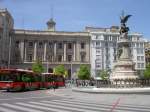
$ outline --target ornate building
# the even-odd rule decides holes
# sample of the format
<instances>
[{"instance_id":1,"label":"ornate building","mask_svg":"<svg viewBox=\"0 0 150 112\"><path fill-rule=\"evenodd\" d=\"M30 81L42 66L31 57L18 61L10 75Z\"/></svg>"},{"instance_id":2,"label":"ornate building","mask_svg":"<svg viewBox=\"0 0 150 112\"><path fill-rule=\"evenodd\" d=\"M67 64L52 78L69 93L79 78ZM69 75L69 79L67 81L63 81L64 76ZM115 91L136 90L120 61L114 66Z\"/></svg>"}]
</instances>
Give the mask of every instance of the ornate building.
<instances>
[{"instance_id":1,"label":"ornate building","mask_svg":"<svg viewBox=\"0 0 150 112\"><path fill-rule=\"evenodd\" d=\"M56 31L55 28L55 23L52 18L47 22L48 29L44 31L32 30L13 29L13 25L9 25L9 24L14 22L11 16L7 10L6 9L0 12L0 14L6 13L5 14L5 16L9 18L10 16L11 20L7 19L2 21L8 24L4 25L4 23L1 28L1 35L0 46L2 42L3 43L2 47L0 47L3 50L4 47L7 55L1 57L1 67L8 66L14 67L18 68L31 69L32 65L35 61L39 59L42 60L43 65L45 68L45 72L52 72L54 67L60 64L63 64L68 71L69 73L69 77L67 78L71 78L71 73L74 78L76 73L80 66L80 64L85 64L89 66L90 66L90 50L89 52L90 46L90 37L88 32L74 32ZM4 51L1 51L1 55L5 55L3 53ZM8 61L4 63L4 61Z\"/></svg>"},{"instance_id":2,"label":"ornate building","mask_svg":"<svg viewBox=\"0 0 150 112\"><path fill-rule=\"evenodd\" d=\"M91 57L91 74L94 76L92 77L96 77L99 71L102 70L107 70L111 72L115 62L117 58L118 44L117 44L120 39L119 35L119 27L117 26L113 26L109 28L100 28L90 27L86 27L86 31L87 31L90 33L91 37ZM143 39L141 34L137 33L130 33L128 38L130 39L130 43L132 59L135 64L135 69L142 73L142 72L145 68L145 59L144 46L145 40Z\"/></svg>"}]
</instances>

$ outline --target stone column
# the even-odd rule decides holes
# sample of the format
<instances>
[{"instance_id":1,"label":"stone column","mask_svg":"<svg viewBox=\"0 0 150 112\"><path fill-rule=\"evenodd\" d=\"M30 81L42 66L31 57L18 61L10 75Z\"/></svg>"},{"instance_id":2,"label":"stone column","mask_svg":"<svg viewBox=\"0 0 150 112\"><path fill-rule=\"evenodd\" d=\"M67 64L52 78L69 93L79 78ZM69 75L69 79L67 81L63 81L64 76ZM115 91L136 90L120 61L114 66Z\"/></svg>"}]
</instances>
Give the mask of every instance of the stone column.
<instances>
[{"instance_id":1,"label":"stone column","mask_svg":"<svg viewBox=\"0 0 150 112\"><path fill-rule=\"evenodd\" d=\"M73 46L74 44L73 49L74 49L73 54L74 54L73 57L73 61L76 61L76 42L73 42Z\"/></svg>"},{"instance_id":2,"label":"stone column","mask_svg":"<svg viewBox=\"0 0 150 112\"><path fill-rule=\"evenodd\" d=\"M24 60L26 63L27 59L27 41L25 39L24 44Z\"/></svg>"},{"instance_id":3,"label":"stone column","mask_svg":"<svg viewBox=\"0 0 150 112\"><path fill-rule=\"evenodd\" d=\"M66 42L64 42L64 61L66 61Z\"/></svg>"},{"instance_id":4,"label":"stone column","mask_svg":"<svg viewBox=\"0 0 150 112\"><path fill-rule=\"evenodd\" d=\"M46 61L47 48L47 42L45 40L44 47L44 61Z\"/></svg>"},{"instance_id":5,"label":"stone column","mask_svg":"<svg viewBox=\"0 0 150 112\"><path fill-rule=\"evenodd\" d=\"M37 55L37 41L35 41L34 44L34 61L36 61Z\"/></svg>"},{"instance_id":6,"label":"stone column","mask_svg":"<svg viewBox=\"0 0 150 112\"><path fill-rule=\"evenodd\" d=\"M24 41L21 41L20 45L20 49L21 53L20 52L21 58L21 62L25 61L24 60L24 49L25 45L24 47Z\"/></svg>"},{"instance_id":7,"label":"stone column","mask_svg":"<svg viewBox=\"0 0 150 112\"><path fill-rule=\"evenodd\" d=\"M78 40L76 44L77 45L76 54L76 61L81 61L80 58L80 51L81 47L80 46L80 42Z\"/></svg>"},{"instance_id":8,"label":"stone column","mask_svg":"<svg viewBox=\"0 0 150 112\"><path fill-rule=\"evenodd\" d=\"M54 43L54 56L53 60L56 61L56 56L57 50L56 52L57 46L56 47L57 42L55 40Z\"/></svg>"}]
</instances>

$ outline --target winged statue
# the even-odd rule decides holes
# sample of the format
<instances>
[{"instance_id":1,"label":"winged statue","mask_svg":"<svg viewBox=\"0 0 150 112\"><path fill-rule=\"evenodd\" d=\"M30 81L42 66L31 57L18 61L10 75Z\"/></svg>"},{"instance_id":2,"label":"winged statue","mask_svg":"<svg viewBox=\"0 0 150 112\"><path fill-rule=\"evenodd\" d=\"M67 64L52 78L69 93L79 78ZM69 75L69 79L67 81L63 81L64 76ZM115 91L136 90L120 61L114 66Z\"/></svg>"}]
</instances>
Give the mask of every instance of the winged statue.
<instances>
[{"instance_id":1,"label":"winged statue","mask_svg":"<svg viewBox=\"0 0 150 112\"><path fill-rule=\"evenodd\" d=\"M127 33L129 31L129 27L126 27L126 22L128 21L129 17L133 16L132 15L128 15L124 16L124 12L120 18L121 26L120 30L120 34L125 33Z\"/></svg>"},{"instance_id":2,"label":"winged statue","mask_svg":"<svg viewBox=\"0 0 150 112\"><path fill-rule=\"evenodd\" d=\"M120 17L121 23L125 24L128 20L128 18L132 16L133 15L126 15L125 17L123 16Z\"/></svg>"}]
</instances>

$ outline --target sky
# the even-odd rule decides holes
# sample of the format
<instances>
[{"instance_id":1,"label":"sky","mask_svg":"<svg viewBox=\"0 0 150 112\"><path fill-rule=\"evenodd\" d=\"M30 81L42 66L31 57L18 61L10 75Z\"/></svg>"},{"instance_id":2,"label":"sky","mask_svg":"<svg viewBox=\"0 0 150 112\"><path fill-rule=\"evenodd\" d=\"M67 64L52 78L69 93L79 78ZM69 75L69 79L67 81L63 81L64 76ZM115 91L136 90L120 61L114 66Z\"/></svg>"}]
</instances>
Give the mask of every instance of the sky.
<instances>
[{"instance_id":1,"label":"sky","mask_svg":"<svg viewBox=\"0 0 150 112\"><path fill-rule=\"evenodd\" d=\"M149 10L150 12L150 0L0 0L0 7L3 8L7 8L8 10L11 14L14 19L14 27L18 29L19 28L37 30L43 30L47 29L46 22L52 17L53 17L56 23L56 30L61 31L84 31L85 27L88 26L106 28L108 28L115 25L120 25L120 16L122 11L124 10L125 14L131 14L132 16L128 21L127 26L129 26L130 30L130 32L137 32L143 34L144 39L145 38L150 39L150 30L149 26L150 16Z\"/></svg>"}]
</instances>

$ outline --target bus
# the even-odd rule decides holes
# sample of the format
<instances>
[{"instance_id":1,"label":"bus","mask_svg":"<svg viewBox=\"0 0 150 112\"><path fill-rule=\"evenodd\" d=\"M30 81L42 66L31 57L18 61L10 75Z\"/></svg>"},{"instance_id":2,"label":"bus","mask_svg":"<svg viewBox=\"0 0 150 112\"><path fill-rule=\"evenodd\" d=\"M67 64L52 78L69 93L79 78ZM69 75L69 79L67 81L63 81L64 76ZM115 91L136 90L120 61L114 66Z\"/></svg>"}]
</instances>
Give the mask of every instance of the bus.
<instances>
[{"instance_id":1,"label":"bus","mask_svg":"<svg viewBox=\"0 0 150 112\"><path fill-rule=\"evenodd\" d=\"M49 88L54 86L58 87L66 85L65 84L64 82L65 82L63 77L55 75L56 74L50 73L46 73L40 74L34 73L34 72L30 70L18 69L0 69L0 89L6 90L9 91L17 91L32 90L36 90L42 88Z\"/></svg>"},{"instance_id":2,"label":"bus","mask_svg":"<svg viewBox=\"0 0 150 112\"><path fill-rule=\"evenodd\" d=\"M65 80L63 76L61 75L57 75L53 73L42 73L42 78L44 81L44 87L47 88L51 88L55 86L55 88L61 87L65 86Z\"/></svg>"}]
</instances>

